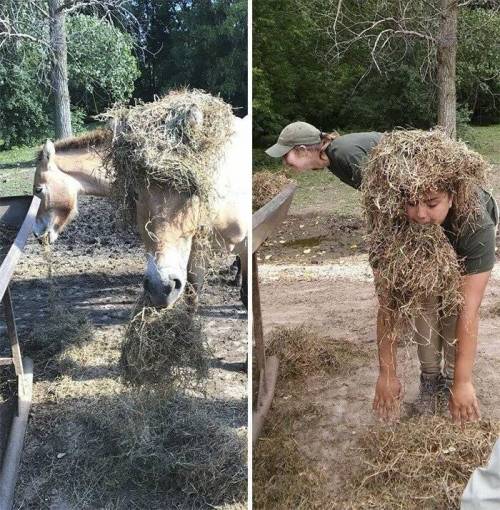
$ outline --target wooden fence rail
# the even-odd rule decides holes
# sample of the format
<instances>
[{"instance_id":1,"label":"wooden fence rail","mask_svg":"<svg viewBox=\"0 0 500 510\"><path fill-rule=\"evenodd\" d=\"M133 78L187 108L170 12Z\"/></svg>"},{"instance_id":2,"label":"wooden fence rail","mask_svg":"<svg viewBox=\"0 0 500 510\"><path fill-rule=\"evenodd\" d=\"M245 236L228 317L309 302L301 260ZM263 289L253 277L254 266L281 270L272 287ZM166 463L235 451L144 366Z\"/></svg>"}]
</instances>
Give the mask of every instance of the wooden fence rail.
<instances>
[{"instance_id":1,"label":"wooden fence rail","mask_svg":"<svg viewBox=\"0 0 500 510\"><path fill-rule=\"evenodd\" d=\"M279 361L276 356L266 357L264 339L258 275L257 251L264 241L270 237L287 216L296 188L296 184L287 184L280 193L260 209L253 214L252 221L253 225L252 230L253 239L252 246L252 295L253 329L254 351L257 363L257 375L259 382L258 396L253 415L253 432L252 439L254 444L259 435L272 402L277 378Z\"/></svg>"},{"instance_id":2,"label":"wooden fence rail","mask_svg":"<svg viewBox=\"0 0 500 510\"><path fill-rule=\"evenodd\" d=\"M17 406L11 425L5 450L3 454L0 470L0 510L11 510L13 504L15 488L32 397L33 362L28 358L22 359L17 332L16 323L9 285L17 264L21 257L36 218L41 200L37 197L2 197L0 201L0 229L2 224L12 228L19 228L16 237L0 267L0 300L3 304L7 333L10 343L11 357L0 357L0 365L13 364L18 381L18 395Z\"/></svg>"}]
</instances>

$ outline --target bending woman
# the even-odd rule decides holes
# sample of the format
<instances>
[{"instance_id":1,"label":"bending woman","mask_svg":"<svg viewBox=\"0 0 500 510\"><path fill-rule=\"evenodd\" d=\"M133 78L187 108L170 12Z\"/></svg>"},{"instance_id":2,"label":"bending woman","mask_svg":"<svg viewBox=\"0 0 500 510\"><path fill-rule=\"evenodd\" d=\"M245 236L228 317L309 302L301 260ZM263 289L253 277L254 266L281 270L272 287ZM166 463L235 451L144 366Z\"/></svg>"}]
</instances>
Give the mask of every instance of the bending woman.
<instances>
[{"instance_id":1,"label":"bending woman","mask_svg":"<svg viewBox=\"0 0 500 510\"><path fill-rule=\"evenodd\" d=\"M417 401L419 412L426 413L436 411L432 407L437 397L445 395L449 400L449 409L455 422L475 421L480 418L479 407L472 379L472 373L475 357L479 319L479 309L495 258L495 236L498 213L494 199L482 189L478 189L480 211L474 224L456 225L454 214L457 195L448 185L445 189L430 189L416 201L405 203L404 213L409 221L423 225L432 224L441 226L462 265L461 292L464 304L456 318L440 316L439 296L434 296L427 304L423 313L416 317L414 322L415 338L420 366L420 391ZM312 125L302 122L297 122L287 126L281 133L276 144L266 151L271 157L281 157L286 164L300 171L312 169L327 168L344 182L357 190L363 181L364 162L383 137L377 132L351 134L343 136L322 133ZM379 351L379 375L376 385L373 407L378 416L387 420L398 418L400 402L403 394L401 384L396 372L396 347L399 339L390 334L389 318L385 312L385 303L381 302L378 313L377 326L377 340Z\"/></svg>"}]
</instances>

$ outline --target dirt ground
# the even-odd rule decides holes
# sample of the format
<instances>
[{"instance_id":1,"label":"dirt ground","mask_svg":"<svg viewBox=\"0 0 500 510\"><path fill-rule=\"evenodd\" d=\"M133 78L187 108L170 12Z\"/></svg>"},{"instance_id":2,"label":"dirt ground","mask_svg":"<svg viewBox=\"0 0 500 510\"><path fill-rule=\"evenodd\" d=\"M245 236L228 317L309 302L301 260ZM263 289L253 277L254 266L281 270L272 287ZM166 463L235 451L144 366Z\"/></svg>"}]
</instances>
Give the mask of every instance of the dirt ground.
<instances>
[{"instance_id":1,"label":"dirt ground","mask_svg":"<svg viewBox=\"0 0 500 510\"><path fill-rule=\"evenodd\" d=\"M376 352L376 316L377 304L371 271L369 267L363 237L363 224L359 217L345 218L334 217L325 210L307 211L304 215L295 209L278 231L272 242L266 243L259 252L259 273L264 327L266 336L278 326L292 327L307 324L312 330L336 340L346 340L362 346L371 354L371 362L351 371L348 376L325 377L312 373L297 390L305 401L321 408L321 417L316 421L297 420L294 426L298 447L311 464L326 476L324 490L328 508L343 510L343 488L362 461L359 454L357 439L376 423L371 408L378 368ZM481 309L480 339L475 372L476 389L484 418L500 419L500 396L496 390L500 384L500 263L496 264ZM416 349L412 346L400 348L398 370L405 388L403 417L412 414L412 405L418 390L418 371ZM285 403L288 397L278 392L275 402ZM313 500L303 508L315 508ZM428 509L435 508L430 501Z\"/></svg>"},{"instance_id":2,"label":"dirt ground","mask_svg":"<svg viewBox=\"0 0 500 510\"><path fill-rule=\"evenodd\" d=\"M93 420L101 413L106 413L123 388L119 375L120 344L133 306L141 292L144 263L143 247L132 229L118 230L113 208L106 200L85 196L81 201L79 217L57 241L52 254L54 275L51 284L47 278L47 263L41 247L32 239L26 249L26 255L18 265L12 287L17 323L23 351L34 358L35 366L32 408L16 497L15 508L46 509L95 508L85 505L85 494L81 495L79 507L71 506L71 501L75 501L72 492L81 487L74 473L68 473L63 483L53 484L49 475L54 466L64 464L72 456L99 455L95 452L82 450L82 432L85 423L77 420ZM247 314L239 299L239 290L230 284L229 258L224 263L220 273L207 280L199 311L209 343L214 352L205 399L216 408L217 419L245 440L247 423L247 375L241 370L246 360L247 344ZM62 304L90 320L94 340L82 344L64 345L64 362L54 371L50 361L43 365L37 363L37 353L28 342L33 329L43 324L55 303ZM102 508L133 508L123 493L114 495ZM149 508L193 508L190 504L183 505L181 496L178 501L153 505ZM235 502L227 501L227 508L240 508L244 501ZM103 473L94 484L105 486L107 473ZM5 342L5 329L0 329L0 339Z\"/></svg>"}]
</instances>

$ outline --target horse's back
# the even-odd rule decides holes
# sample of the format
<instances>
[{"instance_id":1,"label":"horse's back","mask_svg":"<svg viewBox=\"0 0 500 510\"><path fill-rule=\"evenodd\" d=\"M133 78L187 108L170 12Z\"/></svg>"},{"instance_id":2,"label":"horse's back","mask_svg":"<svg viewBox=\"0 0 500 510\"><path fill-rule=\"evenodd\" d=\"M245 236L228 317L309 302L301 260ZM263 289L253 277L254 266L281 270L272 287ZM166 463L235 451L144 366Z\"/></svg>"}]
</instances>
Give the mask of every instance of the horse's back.
<instances>
[{"instance_id":1,"label":"horse's back","mask_svg":"<svg viewBox=\"0 0 500 510\"><path fill-rule=\"evenodd\" d=\"M231 138L225 147L224 153L219 166L216 184L214 205L215 211L213 225L227 243L233 245L237 244L243 240L247 234L250 214L250 182L251 168L250 164L251 146L251 124L248 116L243 119L234 117L235 130Z\"/></svg>"}]
</instances>

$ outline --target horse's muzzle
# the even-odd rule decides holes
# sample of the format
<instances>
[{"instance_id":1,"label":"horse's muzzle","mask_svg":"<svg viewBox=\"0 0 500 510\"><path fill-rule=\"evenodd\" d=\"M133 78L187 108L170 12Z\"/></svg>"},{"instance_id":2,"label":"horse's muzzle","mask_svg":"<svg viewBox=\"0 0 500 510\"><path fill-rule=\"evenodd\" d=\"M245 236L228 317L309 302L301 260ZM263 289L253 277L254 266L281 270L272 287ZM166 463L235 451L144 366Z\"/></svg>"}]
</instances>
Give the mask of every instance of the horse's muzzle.
<instances>
[{"instance_id":1,"label":"horse's muzzle","mask_svg":"<svg viewBox=\"0 0 500 510\"><path fill-rule=\"evenodd\" d=\"M162 280L153 280L146 275L143 282L144 288L146 295L154 306L161 307L169 307L173 305L181 295L183 290L183 285L181 280L177 278L170 278L166 281Z\"/></svg>"}]
</instances>

